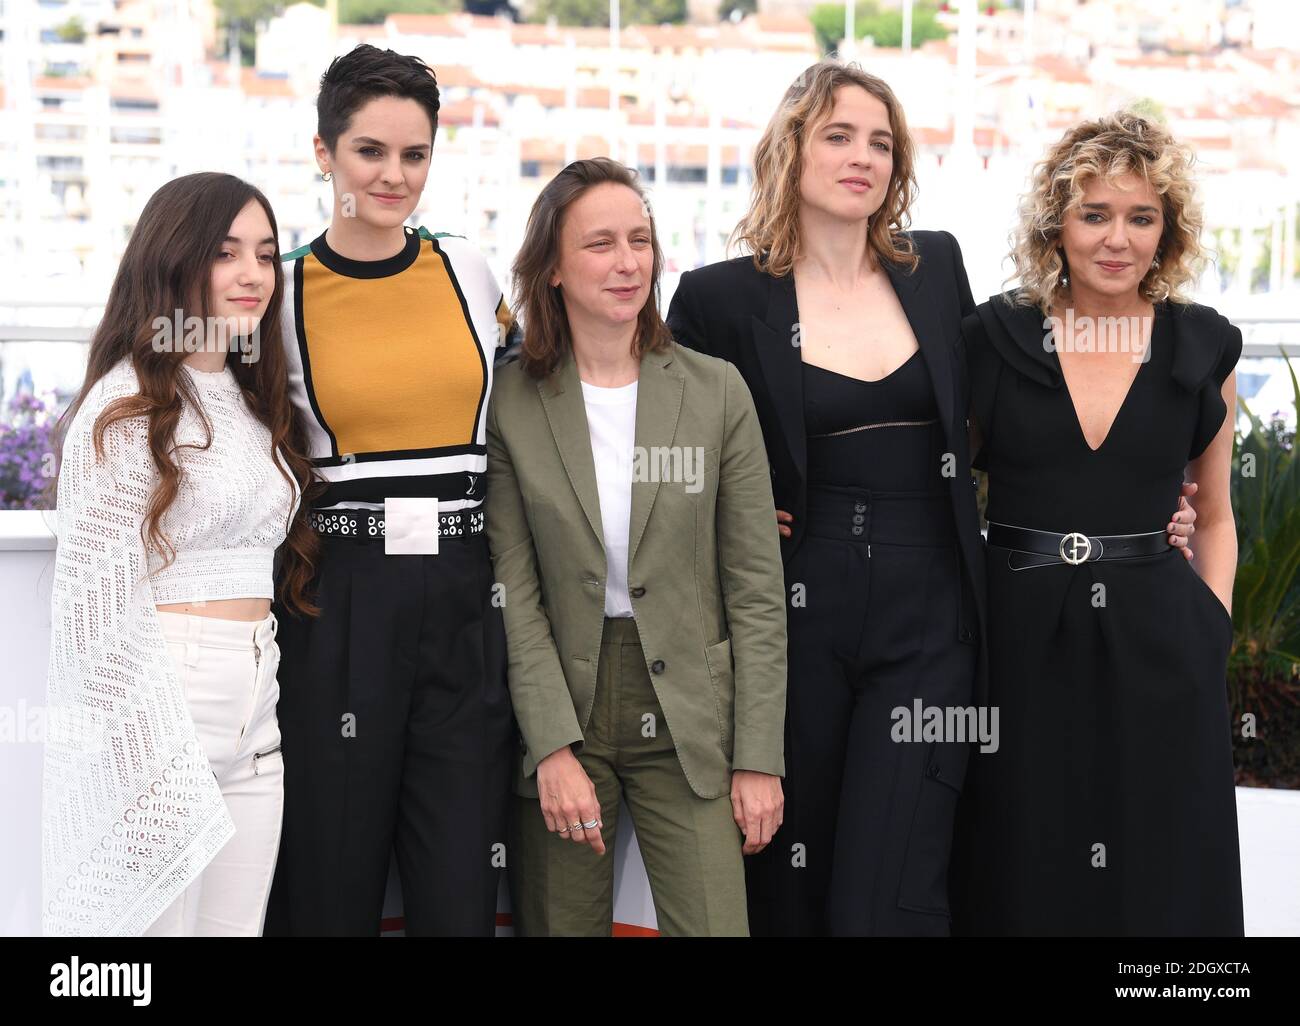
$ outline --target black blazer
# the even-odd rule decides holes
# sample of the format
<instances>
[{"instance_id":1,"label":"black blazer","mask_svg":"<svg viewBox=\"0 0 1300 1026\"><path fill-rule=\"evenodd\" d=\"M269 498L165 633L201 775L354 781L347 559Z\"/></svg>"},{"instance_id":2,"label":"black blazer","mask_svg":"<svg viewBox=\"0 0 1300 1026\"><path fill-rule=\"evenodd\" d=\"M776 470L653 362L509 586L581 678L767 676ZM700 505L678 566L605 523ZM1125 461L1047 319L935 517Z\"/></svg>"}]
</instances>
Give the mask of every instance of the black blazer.
<instances>
[{"instance_id":1,"label":"black blazer","mask_svg":"<svg viewBox=\"0 0 1300 1026\"><path fill-rule=\"evenodd\" d=\"M780 542L786 564L802 543L806 518L807 464L801 353L793 338L799 320L793 274L775 278L757 269L748 255L683 273L666 318L678 343L734 363L749 386L762 427L772 476L775 505L794 514L791 537ZM949 488L965 573L961 640L974 645L984 637L985 611L984 551L971 472L968 433L969 387L960 337L961 319L976 310L957 241L947 232L918 231L909 233L921 261L914 272L888 263L884 266L917 340L932 383L948 451L954 455L955 469ZM981 643L981 667L986 661Z\"/></svg>"}]
</instances>

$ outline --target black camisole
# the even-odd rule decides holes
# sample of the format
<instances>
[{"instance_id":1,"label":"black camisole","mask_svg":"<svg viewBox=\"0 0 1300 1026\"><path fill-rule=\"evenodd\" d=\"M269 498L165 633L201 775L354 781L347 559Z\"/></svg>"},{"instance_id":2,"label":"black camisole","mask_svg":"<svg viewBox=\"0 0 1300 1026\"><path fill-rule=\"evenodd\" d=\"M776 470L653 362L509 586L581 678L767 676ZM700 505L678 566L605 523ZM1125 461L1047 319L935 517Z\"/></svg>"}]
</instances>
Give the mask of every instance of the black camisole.
<instances>
[{"instance_id":1,"label":"black camisole","mask_svg":"<svg viewBox=\"0 0 1300 1026\"><path fill-rule=\"evenodd\" d=\"M944 443L932 386L920 350L884 378L868 382L806 363L802 364L809 486L839 486L889 492L943 492Z\"/></svg>"}]
</instances>

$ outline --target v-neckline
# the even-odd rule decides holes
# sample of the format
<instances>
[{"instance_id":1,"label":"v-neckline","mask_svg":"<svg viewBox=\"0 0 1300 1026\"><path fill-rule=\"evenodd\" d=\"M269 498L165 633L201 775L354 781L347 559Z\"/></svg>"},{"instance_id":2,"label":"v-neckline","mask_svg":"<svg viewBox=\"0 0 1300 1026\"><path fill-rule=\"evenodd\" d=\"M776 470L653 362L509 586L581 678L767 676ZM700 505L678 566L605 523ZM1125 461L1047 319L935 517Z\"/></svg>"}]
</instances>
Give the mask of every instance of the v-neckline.
<instances>
[{"instance_id":1,"label":"v-neckline","mask_svg":"<svg viewBox=\"0 0 1300 1026\"><path fill-rule=\"evenodd\" d=\"M1097 447L1093 449L1088 440L1070 386L1060 359L1058 349L1059 341L1053 332L1052 358L1060 376L1067 403L1070 408L1070 415L1080 440L1089 456L1099 454L1114 434L1146 365L1152 361L1156 334L1156 320L1159 316L1158 307L1153 313L1151 337L1147 340L1147 350L1130 382L1121 402L1113 415L1105 435Z\"/></svg>"}]
</instances>

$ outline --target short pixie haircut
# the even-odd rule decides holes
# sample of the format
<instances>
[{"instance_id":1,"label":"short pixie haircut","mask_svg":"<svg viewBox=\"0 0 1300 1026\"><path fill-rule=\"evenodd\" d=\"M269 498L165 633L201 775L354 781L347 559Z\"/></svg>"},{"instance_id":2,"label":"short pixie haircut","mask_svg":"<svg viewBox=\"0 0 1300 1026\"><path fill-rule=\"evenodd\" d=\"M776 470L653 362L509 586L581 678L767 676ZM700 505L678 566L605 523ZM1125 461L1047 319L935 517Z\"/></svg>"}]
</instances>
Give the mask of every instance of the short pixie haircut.
<instances>
[{"instance_id":1,"label":"short pixie haircut","mask_svg":"<svg viewBox=\"0 0 1300 1026\"><path fill-rule=\"evenodd\" d=\"M317 101L318 121L317 132L328 151L334 153L339 137L346 129L353 115L370 100L384 95L413 99L425 109L431 124L431 146L436 135L440 105L439 92L434 71L418 57L401 55L391 50L381 50L369 44L360 44L345 55L334 59L322 77Z\"/></svg>"},{"instance_id":2,"label":"short pixie haircut","mask_svg":"<svg viewBox=\"0 0 1300 1026\"><path fill-rule=\"evenodd\" d=\"M1030 191L1021 200L1018 228L1013 232L1011 256L1020 285L1015 298L1016 305L1036 306L1047 315L1060 286L1061 272L1066 269L1059 242L1065 217L1081 203L1085 185L1094 180L1110 181L1131 174L1147 181L1162 200L1164 226L1157 252L1158 267L1149 268L1139 288L1150 301L1190 302L1185 289L1198 278L1206 256L1199 237L1204 223L1192 173L1194 157L1189 147L1177 143L1165 127L1135 112L1123 111L1073 126L1034 169Z\"/></svg>"}]
</instances>

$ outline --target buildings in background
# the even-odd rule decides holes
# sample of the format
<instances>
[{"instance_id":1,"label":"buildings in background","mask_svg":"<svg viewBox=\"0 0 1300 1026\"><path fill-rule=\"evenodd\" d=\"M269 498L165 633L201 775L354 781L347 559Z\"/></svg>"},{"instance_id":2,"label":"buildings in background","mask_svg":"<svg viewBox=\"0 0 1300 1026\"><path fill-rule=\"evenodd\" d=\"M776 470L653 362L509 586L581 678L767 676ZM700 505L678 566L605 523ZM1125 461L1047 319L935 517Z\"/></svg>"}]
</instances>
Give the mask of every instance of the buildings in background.
<instances>
[{"instance_id":1,"label":"buildings in background","mask_svg":"<svg viewBox=\"0 0 1300 1026\"><path fill-rule=\"evenodd\" d=\"M680 270L726 255L725 240L748 199L752 149L785 87L821 54L803 4L760 4L760 13L734 23L627 27L613 46L609 30L525 24L468 15L392 15L378 25L333 25L327 9L295 3L259 30L255 67L239 67L218 29L211 0L0 0L0 224L0 259L10 271L0 285L0 321L21 316L6 301L78 296L90 304L102 298L135 218L153 189L175 176L199 170L225 170L259 184L275 205L286 250L315 236L327 220L331 188L319 180L312 150L316 82L329 59L363 42L421 56L436 69L443 95L438 141L418 220L436 229L466 234L484 249L503 282L533 198L546 180L573 158L606 153L638 167L650 187L672 278ZM1274 0L1185 0L1146 6L1127 0L1037 0L1028 7L974 15L974 73L958 62L959 3L939 17L953 35L906 51L859 43L856 59L891 83L902 100L919 148L917 227L948 227L961 238L977 294L1001 288L1006 236L1028 168L1049 142L1082 117L1141 101L1160 113L1200 156L1210 238L1221 258L1202 288L1276 303L1295 278L1300 118L1300 23L1294 5ZM963 102L971 120L957 123Z\"/></svg>"}]
</instances>

